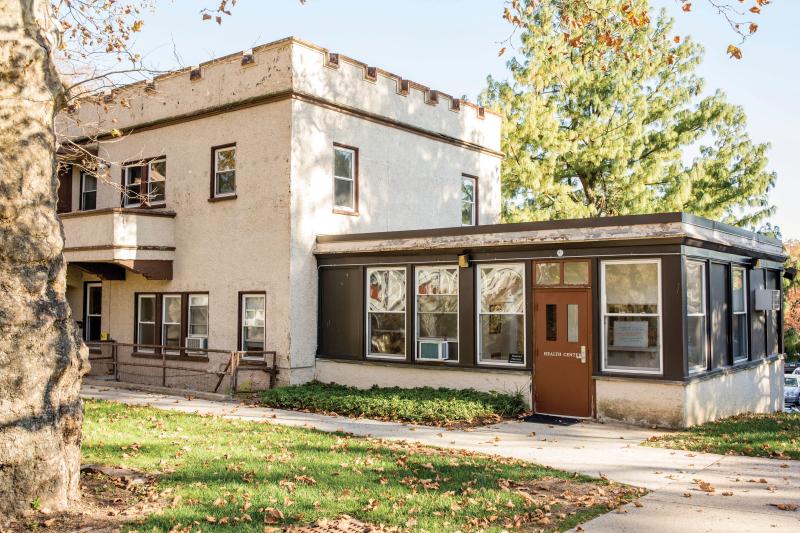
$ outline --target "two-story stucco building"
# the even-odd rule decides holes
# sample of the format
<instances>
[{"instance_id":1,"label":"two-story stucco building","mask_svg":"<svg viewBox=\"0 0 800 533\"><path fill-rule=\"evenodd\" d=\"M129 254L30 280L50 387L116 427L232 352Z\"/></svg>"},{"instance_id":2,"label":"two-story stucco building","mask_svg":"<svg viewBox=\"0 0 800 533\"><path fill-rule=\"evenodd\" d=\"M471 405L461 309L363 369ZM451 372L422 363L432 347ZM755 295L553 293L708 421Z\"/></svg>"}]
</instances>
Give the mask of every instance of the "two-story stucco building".
<instances>
[{"instance_id":1,"label":"two-story stucco building","mask_svg":"<svg viewBox=\"0 0 800 533\"><path fill-rule=\"evenodd\" d=\"M317 235L416 229L460 225L499 222L500 118L484 109L297 39L289 38L114 91L95 103L85 102L62 121L65 132L109 165L105 181L72 166L62 174L61 209L65 231L70 303L88 341L107 337L125 343L186 345L188 337L202 337L210 348L277 351L281 383L299 383L313 378L316 348L317 266L312 252Z\"/></svg>"},{"instance_id":2,"label":"two-story stucco building","mask_svg":"<svg viewBox=\"0 0 800 533\"><path fill-rule=\"evenodd\" d=\"M782 243L754 233L683 213L500 225L500 117L487 110L297 39L289 38L120 89L72 111L61 124L67 134L106 165L103 180L70 165L61 175L60 201L65 233L69 299L87 341L106 339L135 346L124 355L131 360L170 359L213 370L220 362L200 349L276 351L281 385L317 379L355 385L439 386L522 393L535 412L681 427L744 411L772 411L782 408Z\"/></svg>"}]
</instances>

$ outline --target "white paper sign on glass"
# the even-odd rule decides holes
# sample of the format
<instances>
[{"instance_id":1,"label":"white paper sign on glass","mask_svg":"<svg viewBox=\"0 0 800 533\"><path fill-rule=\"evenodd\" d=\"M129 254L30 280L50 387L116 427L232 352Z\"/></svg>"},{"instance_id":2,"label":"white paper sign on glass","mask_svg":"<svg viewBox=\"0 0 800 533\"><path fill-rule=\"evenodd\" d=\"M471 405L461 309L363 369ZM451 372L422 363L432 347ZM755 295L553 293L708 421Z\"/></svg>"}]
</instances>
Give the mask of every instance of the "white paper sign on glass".
<instances>
[{"instance_id":1,"label":"white paper sign on glass","mask_svg":"<svg viewBox=\"0 0 800 533\"><path fill-rule=\"evenodd\" d=\"M614 322L614 329L613 334L614 346L621 347L641 347L643 348L648 346L648 322L644 321L620 321L618 320Z\"/></svg>"}]
</instances>

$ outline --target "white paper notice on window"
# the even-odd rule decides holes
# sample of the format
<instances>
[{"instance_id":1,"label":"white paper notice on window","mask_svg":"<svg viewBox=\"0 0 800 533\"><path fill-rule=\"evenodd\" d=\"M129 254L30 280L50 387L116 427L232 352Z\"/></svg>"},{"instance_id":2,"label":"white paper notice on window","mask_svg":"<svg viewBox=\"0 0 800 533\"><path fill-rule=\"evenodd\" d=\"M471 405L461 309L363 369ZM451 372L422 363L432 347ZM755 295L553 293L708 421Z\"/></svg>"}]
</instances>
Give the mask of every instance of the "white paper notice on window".
<instances>
[{"instance_id":1,"label":"white paper notice on window","mask_svg":"<svg viewBox=\"0 0 800 533\"><path fill-rule=\"evenodd\" d=\"M643 348L648 346L648 321L615 321L613 334L614 346L623 347L641 347Z\"/></svg>"}]
</instances>

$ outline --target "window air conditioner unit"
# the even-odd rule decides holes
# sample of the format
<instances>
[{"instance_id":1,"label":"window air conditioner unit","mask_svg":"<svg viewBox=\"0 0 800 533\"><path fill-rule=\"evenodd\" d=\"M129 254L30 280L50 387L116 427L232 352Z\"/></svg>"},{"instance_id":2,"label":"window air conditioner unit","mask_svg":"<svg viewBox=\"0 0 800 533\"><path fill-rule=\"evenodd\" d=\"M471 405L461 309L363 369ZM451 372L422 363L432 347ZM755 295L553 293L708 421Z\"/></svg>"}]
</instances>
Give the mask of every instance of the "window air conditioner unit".
<instances>
[{"instance_id":1,"label":"window air conditioner unit","mask_svg":"<svg viewBox=\"0 0 800 533\"><path fill-rule=\"evenodd\" d=\"M202 350L207 349L207 338L203 337L186 337L186 348L189 349Z\"/></svg>"},{"instance_id":2,"label":"window air conditioner unit","mask_svg":"<svg viewBox=\"0 0 800 533\"><path fill-rule=\"evenodd\" d=\"M755 310L760 311L780 311L781 307L781 291L768 289L757 289L755 296Z\"/></svg>"},{"instance_id":3,"label":"window air conditioner unit","mask_svg":"<svg viewBox=\"0 0 800 533\"><path fill-rule=\"evenodd\" d=\"M446 341L434 340L425 340L420 341L419 350L419 359L424 360L430 360L443 361L448 359L448 344Z\"/></svg>"}]
</instances>

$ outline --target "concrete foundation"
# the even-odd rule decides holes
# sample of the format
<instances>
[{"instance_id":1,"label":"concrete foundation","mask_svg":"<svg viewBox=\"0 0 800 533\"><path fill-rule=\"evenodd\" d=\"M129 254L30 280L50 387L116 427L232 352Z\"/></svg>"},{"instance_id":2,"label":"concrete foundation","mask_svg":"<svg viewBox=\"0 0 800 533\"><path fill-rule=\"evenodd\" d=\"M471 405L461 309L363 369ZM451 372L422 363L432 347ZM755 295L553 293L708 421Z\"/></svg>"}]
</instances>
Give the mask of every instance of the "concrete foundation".
<instances>
[{"instance_id":1,"label":"concrete foundation","mask_svg":"<svg viewBox=\"0 0 800 533\"><path fill-rule=\"evenodd\" d=\"M683 428L746 412L765 413L783 410L783 359L776 356L742 368L728 369L716 374L687 382L662 382L650 380L610 377L596 377L596 410L598 419L620 421L633 424L673 428Z\"/></svg>"}]
</instances>

